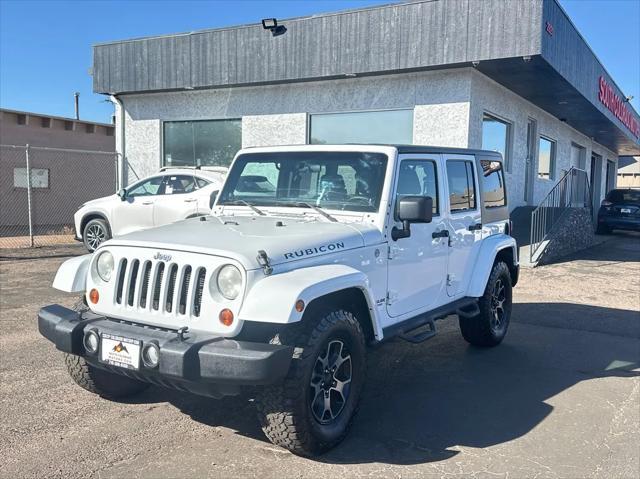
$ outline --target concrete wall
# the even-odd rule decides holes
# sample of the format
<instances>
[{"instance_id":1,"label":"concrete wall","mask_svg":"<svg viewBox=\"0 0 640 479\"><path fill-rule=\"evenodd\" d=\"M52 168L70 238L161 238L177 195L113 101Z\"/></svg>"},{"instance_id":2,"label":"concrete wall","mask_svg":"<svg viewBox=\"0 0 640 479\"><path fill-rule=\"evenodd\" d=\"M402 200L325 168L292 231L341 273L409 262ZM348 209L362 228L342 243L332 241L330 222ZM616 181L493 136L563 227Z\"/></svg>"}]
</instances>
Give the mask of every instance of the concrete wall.
<instances>
[{"instance_id":1,"label":"concrete wall","mask_svg":"<svg viewBox=\"0 0 640 479\"><path fill-rule=\"evenodd\" d=\"M617 162L617 155L612 151L593 141L553 116L500 85L479 72L472 72L470 113L469 134L469 148L482 148L482 117L485 112L495 115L512 123L511 171L507 174L510 208L525 205L524 194L525 171L527 150L527 129L528 119L533 117L537 122L538 134L548 137L556 141L556 164L554 180L537 178L537 164L534 170L534 198L533 205L537 205L561 177L562 172L570 168L571 143L576 143L586 149L586 169L590 170L590 160L592 152L602 156L601 184L599 189L603 198L606 190L606 160Z\"/></svg>"},{"instance_id":2,"label":"concrete wall","mask_svg":"<svg viewBox=\"0 0 640 479\"><path fill-rule=\"evenodd\" d=\"M121 96L125 111L126 158L134 171L141 177L151 174L162 165L162 121L232 118L242 118L243 146L299 144L307 142L307 126L308 114L405 108L414 108L414 142L447 146L466 146L468 135L468 108L472 69L455 70L357 78L278 85L164 93L153 93ZM127 183L136 178L129 169ZM119 145L119 127L116 132Z\"/></svg>"},{"instance_id":3,"label":"concrete wall","mask_svg":"<svg viewBox=\"0 0 640 479\"><path fill-rule=\"evenodd\" d=\"M80 205L90 200L115 193L116 161L115 154L92 153L87 151L115 152L114 127L110 125L87 123L70 119L48 117L43 115L25 114L26 124L18 124L18 113L11 111L0 111L0 145L30 145L30 168L48 170L49 184L47 188L32 188L32 219L36 234L44 234L60 230L61 226L73 224L73 215ZM25 148L0 147L0 236L24 235L28 230L28 212L27 189L14 186L14 168L26 168ZM87 124L94 128L94 133L87 132ZM43 149L39 147L52 148L56 150Z\"/></svg>"},{"instance_id":4,"label":"concrete wall","mask_svg":"<svg viewBox=\"0 0 640 479\"><path fill-rule=\"evenodd\" d=\"M46 147L95 150L102 151L114 151L115 147L114 134L114 127L110 125L87 123L80 121L29 114L25 114L27 124L18 124L18 114L12 111L0 111L0 144L11 145L26 145ZM94 125L94 133L87 133L87 125ZM65 130L65 123L72 125L72 130ZM43 127L43 119L49 120L48 127Z\"/></svg>"}]
</instances>

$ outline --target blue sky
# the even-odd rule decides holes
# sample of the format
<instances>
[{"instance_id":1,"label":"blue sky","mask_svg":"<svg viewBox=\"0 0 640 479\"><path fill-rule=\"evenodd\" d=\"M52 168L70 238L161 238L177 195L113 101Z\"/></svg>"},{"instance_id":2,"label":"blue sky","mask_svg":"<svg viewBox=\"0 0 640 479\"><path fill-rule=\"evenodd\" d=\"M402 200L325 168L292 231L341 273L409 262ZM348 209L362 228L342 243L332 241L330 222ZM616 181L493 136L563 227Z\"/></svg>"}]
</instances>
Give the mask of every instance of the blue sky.
<instances>
[{"instance_id":1,"label":"blue sky","mask_svg":"<svg viewBox=\"0 0 640 479\"><path fill-rule=\"evenodd\" d=\"M73 116L73 92L80 91L80 110L82 119L108 122L113 106L104 102L105 96L93 94L89 69L91 65L91 45L100 42L144 36L180 32L256 22L265 17L283 18L388 3L389 0L360 0L234 1L115 0L111 1L0 0L0 107L64 116ZM637 111L640 107L640 0L561 0L562 5L624 93L635 97L632 103Z\"/></svg>"}]
</instances>

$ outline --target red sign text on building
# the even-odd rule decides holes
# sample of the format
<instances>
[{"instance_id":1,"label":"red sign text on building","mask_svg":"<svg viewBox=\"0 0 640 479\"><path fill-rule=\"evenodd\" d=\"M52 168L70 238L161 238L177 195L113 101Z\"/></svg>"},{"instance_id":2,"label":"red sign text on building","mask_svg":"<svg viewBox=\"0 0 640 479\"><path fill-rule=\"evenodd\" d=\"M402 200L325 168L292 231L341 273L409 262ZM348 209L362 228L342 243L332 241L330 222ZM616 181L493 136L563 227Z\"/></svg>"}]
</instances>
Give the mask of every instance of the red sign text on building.
<instances>
[{"instance_id":1,"label":"red sign text on building","mask_svg":"<svg viewBox=\"0 0 640 479\"><path fill-rule=\"evenodd\" d=\"M617 95L612 87L603 76L600 76L599 81L599 93L598 97L600 102L604 105L633 133L636 138L640 138L640 123L634 116L630 108L628 108L624 101Z\"/></svg>"}]
</instances>

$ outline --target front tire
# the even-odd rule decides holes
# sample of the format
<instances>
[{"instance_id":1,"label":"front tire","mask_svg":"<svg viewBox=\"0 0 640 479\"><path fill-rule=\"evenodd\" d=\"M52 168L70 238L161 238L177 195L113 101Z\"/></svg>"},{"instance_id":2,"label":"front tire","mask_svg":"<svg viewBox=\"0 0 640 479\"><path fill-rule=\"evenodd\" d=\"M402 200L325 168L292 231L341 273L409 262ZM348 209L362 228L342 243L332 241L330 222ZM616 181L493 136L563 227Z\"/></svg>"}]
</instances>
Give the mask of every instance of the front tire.
<instances>
[{"instance_id":1,"label":"front tire","mask_svg":"<svg viewBox=\"0 0 640 479\"><path fill-rule=\"evenodd\" d=\"M65 363L69 374L76 384L88 391L108 399L122 399L139 393L148 388L149 384L133 379L97 368L88 363L83 357L65 353Z\"/></svg>"},{"instance_id":2,"label":"front tire","mask_svg":"<svg viewBox=\"0 0 640 479\"><path fill-rule=\"evenodd\" d=\"M318 314L319 320L313 317L278 334L272 342L291 345L302 349L301 356L293 359L289 372L283 384L266 388L257 399L258 414L264 432L273 444L283 447L299 455L310 456L321 454L341 442L348 432L357 408L366 373L366 352L365 339L360 323L351 313L343 310L336 310L323 314Z\"/></svg>"},{"instance_id":3,"label":"front tire","mask_svg":"<svg viewBox=\"0 0 640 479\"><path fill-rule=\"evenodd\" d=\"M149 384L102 370L91 365L82 357L66 353L64 353L65 365L70 376L76 384L88 391L109 399L115 399L124 398L138 393L148 388ZM89 310L84 296L81 296L73 306L73 310L81 314Z\"/></svg>"},{"instance_id":4,"label":"front tire","mask_svg":"<svg viewBox=\"0 0 640 479\"><path fill-rule=\"evenodd\" d=\"M459 316L459 321L461 332L465 340L473 345L481 347L493 347L501 343L507 333L512 309L512 290L511 277L508 266L503 261L495 262L483 295L478 302L480 313L472 317Z\"/></svg>"},{"instance_id":5,"label":"front tire","mask_svg":"<svg viewBox=\"0 0 640 479\"><path fill-rule=\"evenodd\" d=\"M111 233L108 225L106 221L100 218L96 218L88 221L83 230L83 242L86 249L90 252L95 251L99 246L101 244L111 238Z\"/></svg>"}]
</instances>

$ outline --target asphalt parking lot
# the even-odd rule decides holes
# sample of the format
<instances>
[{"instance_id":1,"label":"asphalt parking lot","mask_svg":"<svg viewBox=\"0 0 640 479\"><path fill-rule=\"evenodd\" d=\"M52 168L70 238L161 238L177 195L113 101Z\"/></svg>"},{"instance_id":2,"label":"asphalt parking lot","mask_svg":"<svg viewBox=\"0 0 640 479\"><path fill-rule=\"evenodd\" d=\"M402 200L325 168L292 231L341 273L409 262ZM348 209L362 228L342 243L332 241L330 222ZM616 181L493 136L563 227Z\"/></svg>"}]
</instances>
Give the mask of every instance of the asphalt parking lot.
<instances>
[{"instance_id":1,"label":"asphalt parking lot","mask_svg":"<svg viewBox=\"0 0 640 479\"><path fill-rule=\"evenodd\" d=\"M75 298L49 288L57 267L73 249L40 258L38 253L0 257L0 424L0 477L259 477L263 478L378 477L639 477L640 471L640 234L613 235L608 241L559 264L524 271L514 294L516 302L509 334L501 347L485 351L471 347L460 336L456 319L439 322L440 333L435 339L416 346L398 340L372 350L369 356L369 378L359 414L345 443L318 459L303 459L271 445L261 434L249 397L213 400L152 388L124 404L105 401L75 386L67 375L59 352L38 334L35 315L40 306L56 302L71 306Z\"/></svg>"}]
</instances>

